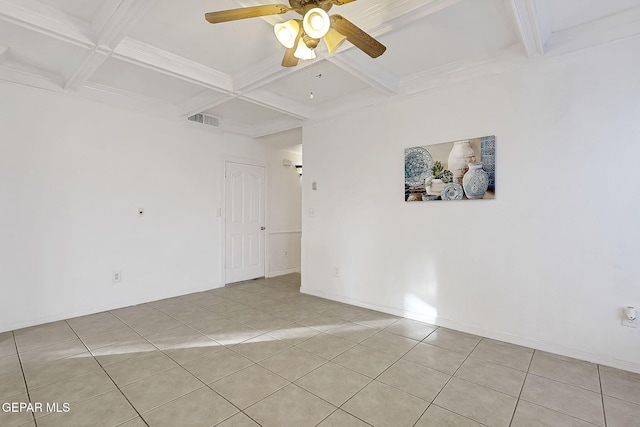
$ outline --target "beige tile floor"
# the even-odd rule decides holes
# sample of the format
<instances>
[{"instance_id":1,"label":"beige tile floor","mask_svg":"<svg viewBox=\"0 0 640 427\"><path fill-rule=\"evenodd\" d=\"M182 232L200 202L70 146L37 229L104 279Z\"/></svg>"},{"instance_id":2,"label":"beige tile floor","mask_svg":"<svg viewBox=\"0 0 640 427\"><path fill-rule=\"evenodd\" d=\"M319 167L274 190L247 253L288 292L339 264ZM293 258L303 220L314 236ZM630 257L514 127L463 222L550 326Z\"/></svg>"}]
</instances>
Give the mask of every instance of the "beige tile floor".
<instances>
[{"instance_id":1,"label":"beige tile floor","mask_svg":"<svg viewBox=\"0 0 640 427\"><path fill-rule=\"evenodd\" d=\"M182 426L389 426L443 427L450 426L582 426L625 427L640 426L640 375L588 363L301 294L299 274L270 279L262 279L208 291L0 334L0 400L6 409L6 402L43 403L43 412L0 412L0 426ZM60 412L47 412L46 403L58 403Z\"/></svg>"}]
</instances>

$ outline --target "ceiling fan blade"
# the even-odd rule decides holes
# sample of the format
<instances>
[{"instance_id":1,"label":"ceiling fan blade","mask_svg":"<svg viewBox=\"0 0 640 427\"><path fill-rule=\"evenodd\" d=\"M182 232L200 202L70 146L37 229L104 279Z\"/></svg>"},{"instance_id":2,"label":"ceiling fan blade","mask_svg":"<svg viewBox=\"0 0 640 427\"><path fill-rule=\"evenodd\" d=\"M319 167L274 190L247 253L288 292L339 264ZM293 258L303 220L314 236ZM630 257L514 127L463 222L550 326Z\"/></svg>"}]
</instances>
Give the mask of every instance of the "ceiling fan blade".
<instances>
[{"instance_id":1,"label":"ceiling fan blade","mask_svg":"<svg viewBox=\"0 0 640 427\"><path fill-rule=\"evenodd\" d=\"M272 5L257 6L214 12L205 13L205 19L212 24L231 21L263 16L279 14L283 14L289 11L294 10L283 4L276 4Z\"/></svg>"},{"instance_id":2,"label":"ceiling fan blade","mask_svg":"<svg viewBox=\"0 0 640 427\"><path fill-rule=\"evenodd\" d=\"M386 50L386 47L361 29L340 15L332 15L331 18L332 27L340 33L347 37L347 40L371 57L376 58L383 54Z\"/></svg>"},{"instance_id":3,"label":"ceiling fan blade","mask_svg":"<svg viewBox=\"0 0 640 427\"><path fill-rule=\"evenodd\" d=\"M294 67L298 65L299 59L296 57L294 55L297 45L292 48L286 49L281 65L284 67Z\"/></svg>"}]
</instances>

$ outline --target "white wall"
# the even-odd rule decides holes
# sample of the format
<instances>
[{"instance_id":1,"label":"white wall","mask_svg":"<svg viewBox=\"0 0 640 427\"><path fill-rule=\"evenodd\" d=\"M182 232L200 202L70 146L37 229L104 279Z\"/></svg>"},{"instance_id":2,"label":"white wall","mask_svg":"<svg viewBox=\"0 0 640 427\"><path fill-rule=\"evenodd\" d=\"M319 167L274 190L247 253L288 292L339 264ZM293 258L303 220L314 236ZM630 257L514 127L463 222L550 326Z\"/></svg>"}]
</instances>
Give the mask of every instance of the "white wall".
<instances>
[{"instance_id":1,"label":"white wall","mask_svg":"<svg viewBox=\"0 0 640 427\"><path fill-rule=\"evenodd\" d=\"M0 331L221 286L222 219L215 215L223 205L224 159L265 162L265 149L249 138L219 134L187 122L150 116L68 96L2 83L0 87L0 250ZM110 276L114 270L122 271L122 283L113 284ZM146 216L138 219L136 210L145 208Z\"/></svg>"},{"instance_id":2,"label":"white wall","mask_svg":"<svg viewBox=\"0 0 640 427\"><path fill-rule=\"evenodd\" d=\"M298 128L264 137L258 140L267 151L268 186L268 217L269 221L268 236L268 275L271 277L300 271L301 265L301 241L302 221L301 214L302 198L301 179L293 165L302 164L302 129ZM291 160L292 166L286 167L282 164L284 159Z\"/></svg>"},{"instance_id":3,"label":"white wall","mask_svg":"<svg viewBox=\"0 0 640 427\"><path fill-rule=\"evenodd\" d=\"M638 223L640 129L640 38L633 38L562 57L533 60L524 69L479 78L410 98L304 127L303 250L303 291L516 343L640 372L640 330L621 327L620 309L630 304L640 308L640 227ZM497 135L497 200L468 202L407 203L403 202L403 148L487 135ZM318 191L311 191L311 182L318 181ZM340 269L340 277L334 277L335 267Z\"/></svg>"}]
</instances>

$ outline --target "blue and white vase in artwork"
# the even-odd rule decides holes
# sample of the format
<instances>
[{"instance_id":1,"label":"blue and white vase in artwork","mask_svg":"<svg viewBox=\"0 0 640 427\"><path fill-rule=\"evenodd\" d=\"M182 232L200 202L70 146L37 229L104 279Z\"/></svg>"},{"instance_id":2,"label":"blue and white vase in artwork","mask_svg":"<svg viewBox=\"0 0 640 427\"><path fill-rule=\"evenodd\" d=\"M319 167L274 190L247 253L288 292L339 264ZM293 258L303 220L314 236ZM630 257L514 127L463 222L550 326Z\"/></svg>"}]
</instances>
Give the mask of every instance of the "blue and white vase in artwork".
<instances>
[{"instance_id":1,"label":"blue and white vase in artwork","mask_svg":"<svg viewBox=\"0 0 640 427\"><path fill-rule=\"evenodd\" d=\"M489 183L489 178L487 172L483 171L483 162L473 162L468 164L469 169L463 178L463 187L465 194L468 199L482 199L486 193Z\"/></svg>"}]
</instances>

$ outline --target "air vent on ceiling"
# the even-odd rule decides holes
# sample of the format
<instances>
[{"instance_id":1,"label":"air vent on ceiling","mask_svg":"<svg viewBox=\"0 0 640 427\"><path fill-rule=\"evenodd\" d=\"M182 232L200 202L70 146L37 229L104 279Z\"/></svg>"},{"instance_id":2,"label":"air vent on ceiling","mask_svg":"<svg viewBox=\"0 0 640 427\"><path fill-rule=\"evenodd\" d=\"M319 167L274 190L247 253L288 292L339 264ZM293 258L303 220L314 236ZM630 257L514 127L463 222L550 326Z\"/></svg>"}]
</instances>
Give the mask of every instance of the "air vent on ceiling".
<instances>
[{"instance_id":1,"label":"air vent on ceiling","mask_svg":"<svg viewBox=\"0 0 640 427\"><path fill-rule=\"evenodd\" d=\"M215 116L212 116L204 114L196 114L189 117L188 118L189 121L191 121L206 125L215 127L219 127L220 125L220 118Z\"/></svg>"}]
</instances>

